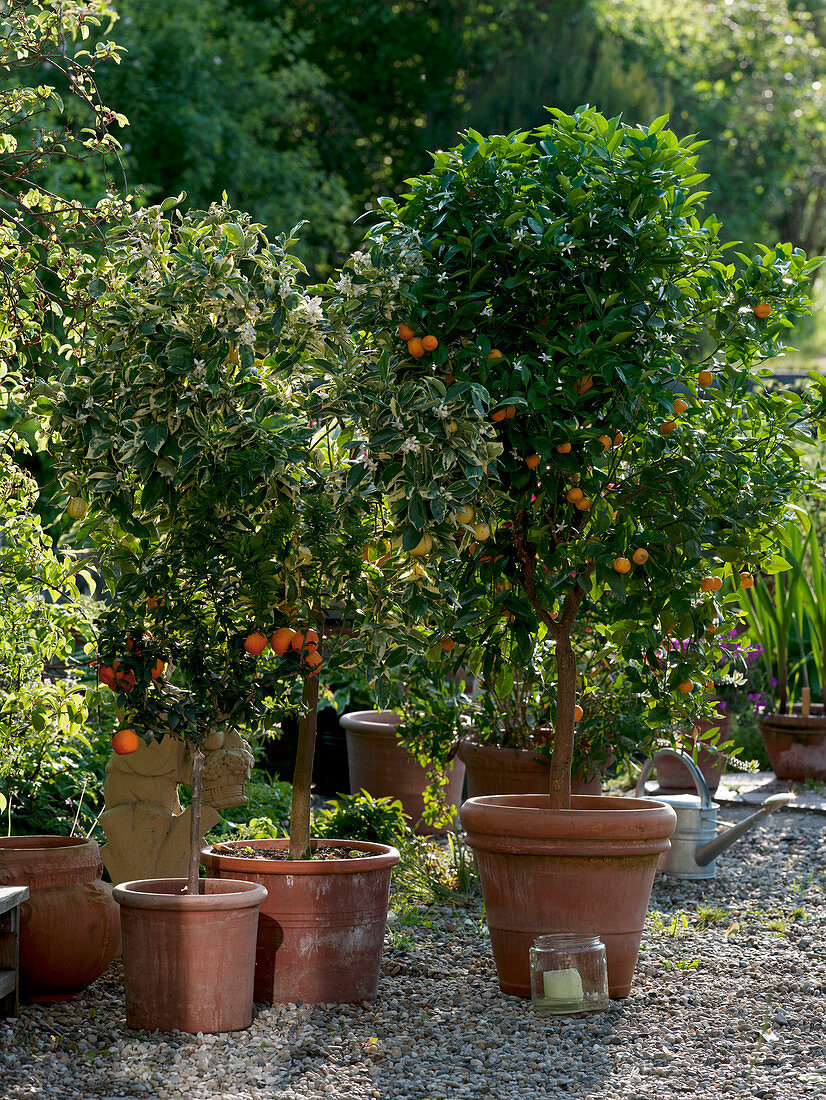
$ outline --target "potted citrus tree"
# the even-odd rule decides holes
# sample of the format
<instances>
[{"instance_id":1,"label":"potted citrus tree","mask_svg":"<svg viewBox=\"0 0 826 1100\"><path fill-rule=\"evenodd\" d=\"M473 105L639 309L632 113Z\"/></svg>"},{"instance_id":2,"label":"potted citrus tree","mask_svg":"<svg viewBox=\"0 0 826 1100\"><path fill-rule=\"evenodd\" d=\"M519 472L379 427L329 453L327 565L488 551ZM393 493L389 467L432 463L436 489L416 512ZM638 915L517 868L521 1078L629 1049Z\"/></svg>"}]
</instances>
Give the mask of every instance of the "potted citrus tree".
<instances>
[{"instance_id":1,"label":"potted citrus tree","mask_svg":"<svg viewBox=\"0 0 826 1100\"><path fill-rule=\"evenodd\" d=\"M554 742L547 795L471 798L461 815L479 865L500 986L506 992L528 995L528 946L539 931L584 930L604 936L612 995L627 995L656 862L675 824L671 809L651 801L573 796L570 787L578 688L574 628L585 607L593 607L593 627L613 650L631 690L647 699L646 721L664 729L709 711L703 686L718 653L716 633L729 611L715 591L724 574L746 585L757 567L769 568L776 535L804 478L795 446L808 432L806 407L796 396L766 393L753 369L778 350L778 337L807 306L805 288L816 265L788 244L728 263L713 216L701 222L695 144L666 130L664 117L647 127L627 126L586 108L571 116L554 109L552 122L536 131L488 138L470 130L456 148L436 154L432 171L409 182L403 201L384 200L368 243L373 264L405 263L410 271L399 335L411 372L441 379L445 400L470 385L485 404L504 451L497 465L503 497L494 513L468 491L460 548L462 615L443 618L444 634L485 648L483 674L489 679L499 663L525 661L540 630L554 645L556 676L551 690ZM415 513L408 543L449 552L437 514Z\"/></svg>"}]
</instances>

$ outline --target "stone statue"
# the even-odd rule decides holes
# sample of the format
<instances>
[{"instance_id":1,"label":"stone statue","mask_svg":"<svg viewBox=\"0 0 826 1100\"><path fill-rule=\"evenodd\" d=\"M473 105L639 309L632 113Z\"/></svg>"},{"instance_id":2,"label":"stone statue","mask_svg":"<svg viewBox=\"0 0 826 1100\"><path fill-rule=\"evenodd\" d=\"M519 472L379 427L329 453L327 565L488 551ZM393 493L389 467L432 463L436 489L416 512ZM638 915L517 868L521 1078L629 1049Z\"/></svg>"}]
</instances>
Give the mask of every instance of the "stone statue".
<instances>
[{"instance_id":1,"label":"stone statue","mask_svg":"<svg viewBox=\"0 0 826 1100\"><path fill-rule=\"evenodd\" d=\"M190 809L182 810L178 795L178 785L191 783L192 761L186 743L165 735L161 740L145 744L131 754L113 755L107 763L104 790L105 809L100 818L107 842L101 849L101 856L113 883L142 879L186 877L190 842ZM253 758L248 745L235 730L217 732L206 742L200 827L202 836L221 820L218 810L246 803L245 787L252 770Z\"/></svg>"}]
</instances>

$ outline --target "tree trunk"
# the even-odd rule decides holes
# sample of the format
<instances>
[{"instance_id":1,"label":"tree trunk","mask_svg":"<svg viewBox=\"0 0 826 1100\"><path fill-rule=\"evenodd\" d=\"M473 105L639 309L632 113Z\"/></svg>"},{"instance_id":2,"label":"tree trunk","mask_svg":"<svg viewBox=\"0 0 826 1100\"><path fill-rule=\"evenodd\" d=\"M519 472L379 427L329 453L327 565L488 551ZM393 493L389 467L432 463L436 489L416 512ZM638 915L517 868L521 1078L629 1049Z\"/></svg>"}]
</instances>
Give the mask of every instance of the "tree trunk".
<instances>
[{"instance_id":1,"label":"tree trunk","mask_svg":"<svg viewBox=\"0 0 826 1100\"><path fill-rule=\"evenodd\" d=\"M557 683L556 718L554 730L554 745L550 769L550 805L552 809L571 809L571 779L574 739L574 710L576 702L576 659L568 633L556 640Z\"/></svg>"},{"instance_id":2,"label":"tree trunk","mask_svg":"<svg viewBox=\"0 0 826 1100\"><path fill-rule=\"evenodd\" d=\"M305 677L302 699L305 710L300 722L292 794L290 828L290 859L304 859L310 857L310 818L312 774L315 748L319 691L319 677L316 672Z\"/></svg>"},{"instance_id":3,"label":"tree trunk","mask_svg":"<svg viewBox=\"0 0 826 1100\"><path fill-rule=\"evenodd\" d=\"M192 797L190 811L190 852L187 885L186 892L193 895L198 893L199 882L200 852L201 839L200 835L201 815L202 780L205 757L203 749L194 743L189 742L193 765L192 772Z\"/></svg>"}]
</instances>

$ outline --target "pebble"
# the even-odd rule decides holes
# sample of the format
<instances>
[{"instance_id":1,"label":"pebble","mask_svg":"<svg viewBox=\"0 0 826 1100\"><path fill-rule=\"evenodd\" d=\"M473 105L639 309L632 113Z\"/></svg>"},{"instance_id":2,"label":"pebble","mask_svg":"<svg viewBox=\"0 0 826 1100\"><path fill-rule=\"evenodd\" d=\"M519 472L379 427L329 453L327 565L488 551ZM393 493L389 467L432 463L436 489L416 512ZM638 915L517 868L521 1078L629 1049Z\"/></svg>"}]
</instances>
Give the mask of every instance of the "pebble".
<instances>
[{"instance_id":1,"label":"pebble","mask_svg":"<svg viewBox=\"0 0 826 1100\"><path fill-rule=\"evenodd\" d=\"M634 985L628 999L612 1002L606 1012L582 1017L538 1017L527 1001L500 994L479 902L464 909L430 908L427 926L408 927L410 946L395 951L388 936L377 1000L355 1005L258 1005L250 1030L222 1035L136 1032L126 1027L119 962L74 1002L22 1006L20 1018L0 1021L0 1100L322 1100L465 1100L490 1096L497 1100L537 1100L565 1097L587 1100L702 1100L715 1095L740 1100L821 1097L826 1093L826 817L798 812L793 816L795 845L778 842L791 830L787 814L776 813L719 858L717 879L695 882L658 877L655 882ZM749 811L728 810L735 820Z\"/></svg>"}]
</instances>

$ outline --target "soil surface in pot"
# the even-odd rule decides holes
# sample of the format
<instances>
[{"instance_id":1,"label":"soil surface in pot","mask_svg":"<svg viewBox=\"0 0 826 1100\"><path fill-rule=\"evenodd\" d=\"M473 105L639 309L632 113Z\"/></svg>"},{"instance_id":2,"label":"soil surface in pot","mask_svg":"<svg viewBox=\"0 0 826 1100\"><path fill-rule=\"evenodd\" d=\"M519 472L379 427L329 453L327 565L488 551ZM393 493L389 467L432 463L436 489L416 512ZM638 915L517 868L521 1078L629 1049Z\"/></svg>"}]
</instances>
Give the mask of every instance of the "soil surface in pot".
<instances>
[{"instance_id":1,"label":"soil surface in pot","mask_svg":"<svg viewBox=\"0 0 826 1100\"><path fill-rule=\"evenodd\" d=\"M245 846L236 842L231 845L216 843L211 844L211 850L217 854L249 859L290 861L291 857L288 848L262 847ZM369 858L377 854L354 849L347 847L326 847L313 849L309 858L313 861L327 861L339 859L358 859Z\"/></svg>"}]
</instances>

